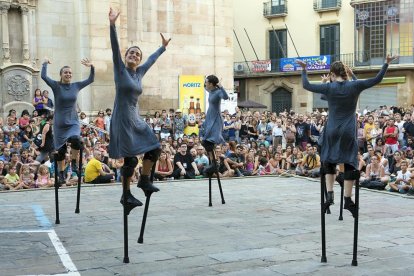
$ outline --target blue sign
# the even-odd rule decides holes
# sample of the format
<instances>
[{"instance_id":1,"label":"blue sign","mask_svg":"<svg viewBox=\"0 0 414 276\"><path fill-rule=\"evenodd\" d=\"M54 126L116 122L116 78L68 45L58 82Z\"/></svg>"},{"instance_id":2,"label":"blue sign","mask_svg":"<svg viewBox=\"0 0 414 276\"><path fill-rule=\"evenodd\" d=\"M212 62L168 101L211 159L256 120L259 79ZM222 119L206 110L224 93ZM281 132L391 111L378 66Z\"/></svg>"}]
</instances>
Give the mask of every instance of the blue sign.
<instances>
[{"instance_id":1,"label":"blue sign","mask_svg":"<svg viewBox=\"0 0 414 276\"><path fill-rule=\"evenodd\" d=\"M284 58L280 59L280 68L281 72L284 72L301 71L302 69L303 68L294 61L298 59L304 61L307 65L306 69L310 71L315 70L323 70L330 69L331 59L330 55L326 55L324 56L312 56L308 57L290 58Z\"/></svg>"}]
</instances>

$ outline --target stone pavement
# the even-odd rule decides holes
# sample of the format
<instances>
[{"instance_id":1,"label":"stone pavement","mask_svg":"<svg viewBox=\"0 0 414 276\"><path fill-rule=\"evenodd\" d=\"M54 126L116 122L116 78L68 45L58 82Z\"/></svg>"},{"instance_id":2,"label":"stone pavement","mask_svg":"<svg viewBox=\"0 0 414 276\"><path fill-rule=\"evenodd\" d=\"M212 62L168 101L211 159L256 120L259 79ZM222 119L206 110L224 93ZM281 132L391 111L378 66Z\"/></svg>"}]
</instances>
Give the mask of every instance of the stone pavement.
<instances>
[{"instance_id":1,"label":"stone pavement","mask_svg":"<svg viewBox=\"0 0 414 276\"><path fill-rule=\"evenodd\" d=\"M0 193L1 222L0 229L0 275L114 275L376 275L414 275L414 239L413 235L414 215L414 202L411 198L388 193L360 190L361 201L359 235L358 267L351 266L353 233L353 219L349 212L344 209L344 220L339 222L339 186L335 187L336 204L331 207L332 214L327 216L327 264L320 263L320 205L319 182L297 178L262 177L256 178L231 179L222 181L226 204L222 206L217 185L213 181L213 207L208 207L208 180L158 183L162 191L152 196L143 244L137 244L143 208L134 209L129 217L129 264L123 264L123 234L122 209L120 203L121 185L99 186L85 186L81 191L81 214L75 214L76 190L72 188L60 189L61 225L54 225L54 190L46 190ZM132 192L144 202L143 193L134 186Z\"/></svg>"}]
</instances>

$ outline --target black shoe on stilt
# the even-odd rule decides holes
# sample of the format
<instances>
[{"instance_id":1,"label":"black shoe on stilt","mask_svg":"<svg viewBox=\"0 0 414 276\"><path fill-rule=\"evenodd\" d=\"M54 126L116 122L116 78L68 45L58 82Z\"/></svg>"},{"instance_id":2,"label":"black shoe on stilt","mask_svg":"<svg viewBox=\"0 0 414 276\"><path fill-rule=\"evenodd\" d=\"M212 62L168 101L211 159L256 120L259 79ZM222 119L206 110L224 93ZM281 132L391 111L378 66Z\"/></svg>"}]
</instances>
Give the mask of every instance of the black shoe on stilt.
<instances>
[{"instance_id":1,"label":"black shoe on stilt","mask_svg":"<svg viewBox=\"0 0 414 276\"><path fill-rule=\"evenodd\" d=\"M129 190L128 190L126 194L126 211L128 216L130 212L130 211L136 207L138 207L143 205L143 203L134 197ZM120 202L123 206L124 204L124 196L122 196Z\"/></svg>"},{"instance_id":2,"label":"black shoe on stilt","mask_svg":"<svg viewBox=\"0 0 414 276\"><path fill-rule=\"evenodd\" d=\"M349 210L354 218L356 218L357 210L355 203L354 203L350 197L344 197L345 201L344 205L344 209L345 209Z\"/></svg>"},{"instance_id":3,"label":"black shoe on stilt","mask_svg":"<svg viewBox=\"0 0 414 276\"><path fill-rule=\"evenodd\" d=\"M154 186L150 178L150 176L145 175L141 175L138 182L137 187L142 189L145 192L158 192L159 190L160 189L155 186Z\"/></svg>"},{"instance_id":4,"label":"black shoe on stilt","mask_svg":"<svg viewBox=\"0 0 414 276\"><path fill-rule=\"evenodd\" d=\"M326 199L323 206L324 210L325 213L326 211L328 215L331 212L327 212L327 211L330 206L334 204L334 195L333 191L328 191L326 195Z\"/></svg>"},{"instance_id":5,"label":"black shoe on stilt","mask_svg":"<svg viewBox=\"0 0 414 276\"><path fill-rule=\"evenodd\" d=\"M335 180L339 183L341 188L344 186L344 173L342 172L338 172L340 173L336 176Z\"/></svg>"}]
</instances>

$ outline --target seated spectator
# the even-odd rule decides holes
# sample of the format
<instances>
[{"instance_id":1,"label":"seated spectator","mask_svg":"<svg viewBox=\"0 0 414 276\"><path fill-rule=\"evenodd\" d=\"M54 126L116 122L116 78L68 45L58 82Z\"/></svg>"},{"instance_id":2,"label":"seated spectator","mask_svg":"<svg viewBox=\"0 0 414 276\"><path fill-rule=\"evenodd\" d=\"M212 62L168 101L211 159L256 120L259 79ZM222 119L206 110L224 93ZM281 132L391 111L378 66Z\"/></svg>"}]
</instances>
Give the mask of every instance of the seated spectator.
<instances>
[{"instance_id":1,"label":"seated spectator","mask_svg":"<svg viewBox=\"0 0 414 276\"><path fill-rule=\"evenodd\" d=\"M27 111L26 109L22 111L21 116L19 119L19 126L22 131L24 129L29 125L30 121L30 115L28 111L28 109Z\"/></svg>"},{"instance_id":2,"label":"seated spectator","mask_svg":"<svg viewBox=\"0 0 414 276\"><path fill-rule=\"evenodd\" d=\"M371 157L371 163L367 165L366 170L365 177L360 178L361 182L361 187L376 189L383 190L387 184L389 180L389 176L386 175L385 172L383 165L380 164L380 156L375 155Z\"/></svg>"},{"instance_id":3,"label":"seated spectator","mask_svg":"<svg viewBox=\"0 0 414 276\"><path fill-rule=\"evenodd\" d=\"M307 153L303 159L302 160L301 164L297 166L296 171L296 175L315 177L319 177L320 175L320 169L321 165L320 161L320 157L317 153L317 151L316 147L313 147L308 145L307 148Z\"/></svg>"},{"instance_id":4,"label":"seated spectator","mask_svg":"<svg viewBox=\"0 0 414 276\"><path fill-rule=\"evenodd\" d=\"M204 151L205 151L203 146L202 145L198 145L196 151L196 156L194 159L195 162L200 173L200 175L202 175L205 167L209 165L209 160L207 156L205 155Z\"/></svg>"},{"instance_id":5,"label":"seated spectator","mask_svg":"<svg viewBox=\"0 0 414 276\"><path fill-rule=\"evenodd\" d=\"M46 188L51 187L55 184L54 183L53 179L50 178L49 170L47 166L45 165L41 165L39 168L37 178L35 183L35 187L38 188Z\"/></svg>"},{"instance_id":6,"label":"seated spectator","mask_svg":"<svg viewBox=\"0 0 414 276\"><path fill-rule=\"evenodd\" d=\"M200 174L192 156L188 151L187 153L187 145L183 143L184 144L181 144L178 151L174 157L174 170L172 176L175 179L179 179L182 177L186 179L194 179L196 175Z\"/></svg>"},{"instance_id":7,"label":"seated spectator","mask_svg":"<svg viewBox=\"0 0 414 276\"><path fill-rule=\"evenodd\" d=\"M30 168L29 165L25 164L26 165L22 165L20 178L23 183L30 188L35 188L35 185L34 174L30 172Z\"/></svg>"},{"instance_id":8,"label":"seated spectator","mask_svg":"<svg viewBox=\"0 0 414 276\"><path fill-rule=\"evenodd\" d=\"M31 125L27 125L20 134L20 141L22 142L22 146L24 149L28 149L33 141L34 140L34 136Z\"/></svg>"},{"instance_id":9,"label":"seated spectator","mask_svg":"<svg viewBox=\"0 0 414 276\"><path fill-rule=\"evenodd\" d=\"M6 190L18 190L26 188L26 189L30 187L28 186L26 186L22 181L21 183L20 178L16 171L16 167L11 167L10 166L9 171L4 178L3 183L5 187Z\"/></svg>"},{"instance_id":10,"label":"seated spectator","mask_svg":"<svg viewBox=\"0 0 414 276\"><path fill-rule=\"evenodd\" d=\"M20 161L20 157L17 152L12 152L11 155L10 161L7 165L8 168L15 167L17 171L16 172L19 176L22 164Z\"/></svg>"},{"instance_id":11,"label":"seated spectator","mask_svg":"<svg viewBox=\"0 0 414 276\"><path fill-rule=\"evenodd\" d=\"M155 165L155 171L154 178L157 180L164 180L168 177L173 173L173 167L170 159L168 157L167 159L167 154L165 151L161 151L161 153Z\"/></svg>"},{"instance_id":12,"label":"seated spectator","mask_svg":"<svg viewBox=\"0 0 414 276\"><path fill-rule=\"evenodd\" d=\"M101 160L101 152L98 150L94 150L93 154L93 158L87 163L85 171L85 183L94 183L92 184L108 183L112 182L112 181L114 177L114 173L108 172L103 171L103 166L100 160Z\"/></svg>"},{"instance_id":13,"label":"seated spectator","mask_svg":"<svg viewBox=\"0 0 414 276\"><path fill-rule=\"evenodd\" d=\"M7 120L7 126L6 124L3 128L3 131L5 136L4 139L6 140L3 140L7 143L11 142L13 139L13 138L17 137L20 131L20 130L19 126L15 123L15 120L11 117L10 116Z\"/></svg>"},{"instance_id":14,"label":"seated spectator","mask_svg":"<svg viewBox=\"0 0 414 276\"><path fill-rule=\"evenodd\" d=\"M289 171L295 171L299 162L303 159L303 156L300 151L298 147L294 147L292 150L292 154L288 157L286 159L286 169ZM299 153L301 154L299 157Z\"/></svg>"},{"instance_id":15,"label":"seated spectator","mask_svg":"<svg viewBox=\"0 0 414 276\"><path fill-rule=\"evenodd\" d=\"M248 154L246 157L246 163L245 167L246 175L255 175L256 173L256 171L254 169L254 156L252 154Z\"/></svg>"},{"instance_id":16,"label":"seated spectator","mask_svg":"<svg viewBox=\"0 0 414 276\"><path fill-rule=\"evenodd\" d=\"M404 194L408 192L412 187L412 177L411 173L407 170L408 166L408 162L404 160L402 160L400 164L401 168L402 169L397 172L396 180L393 182L389 183L391 193L392 192L398 192Z\"/></svg>"},{"instance_id":17,"label":"seated spectator","mask_svg":"<svg viewBox=\"0 0 414 276\"><path fill-rule=\"evenodd\" d=\"M285 160L284 160L279 152L275 152L274 156L269 160L269 162L271 165L273 169L272 174L280 175L281 174L285 172L286 170Z\"/></svg>"},{"instance_id":18,"label":"seated spectator","mask_svg":"<svg viewBox=\"0 0 414 276\"><path fill-rule=\"evenodd\" d=\"M257 171L257 175L268 175L272 174L273 169L272 165L271 165L266 157L260 157L259 162L259 166Z\"/></svg>"},{"instance_id":19,"label":"seated spectator","mask_svg":"<svg viewBox=\"0 0 414 276\"><path fill-rule=\"evenodd\" d=\"M398 174L396 173L401 170L401 162L403 161L402 159L402 155L400 151L397 151L392 155L391 162L389 170L389 173L394 175Z\"/></svg>"},{"instance_id":20,"label":"seated spectator","mask_svg":"<svg viewBox=\"0 0 414 276\"><path fill-rule=\"evenodd\" d=\"M235 175L240 177L243 176L247 175L251 175L252 174L245 169L245 164L244 147L241 145L236 146L234 143L235 151L231 151L227 159L227 161L231 169L235 170ZM233 146L233 142L230 142L230 147L232 150Z\"/></svg>"},{"instance_id":21,"label":"seated spectator","mask_svg":"<svg viewBox=\"0 0 414 276\"><path fill-rule=\"evenodd\" d=\"M4 178L7 174L7 170L5 166L5 162L2 160L0 160L0 183L2 184L0 188L0 190L1 190L5 188L3 184Z\"/></svg>"},{"instance_id":22,"label":"seated spectator","mask_svg":"<svg viewBox=\"0 0 414 276\"><path fill-rule=\"evenodd\" d=\"M215 152L216 160L218 168L219 176L222 177L230 177L234 175L234 170L232 169L227 161L227 159L223 153L222 148L220 145L216 145Z\"/></svg>"}]
</instances>

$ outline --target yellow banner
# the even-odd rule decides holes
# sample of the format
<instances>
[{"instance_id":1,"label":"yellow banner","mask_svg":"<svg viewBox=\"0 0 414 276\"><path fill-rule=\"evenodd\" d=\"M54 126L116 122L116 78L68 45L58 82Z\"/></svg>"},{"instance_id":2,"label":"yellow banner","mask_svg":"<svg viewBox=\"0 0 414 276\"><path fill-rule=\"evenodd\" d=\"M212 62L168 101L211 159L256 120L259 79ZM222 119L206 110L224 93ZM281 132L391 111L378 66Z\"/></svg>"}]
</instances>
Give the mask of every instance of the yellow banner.
<instances>
[{"instance_id":1,"label":"yellow banner","mask_svg":"<svg viewBox=\"0 0 414 276\"><path fill-rule=\"evenodd\" d=\"M183 132L188 135L195 134L199 134L197 123L199 120L201 112L205 112L205 96L204 83L205 77L201 75L183 75L179 77L179 108L183 114L183 116L187 118L188 125Z\"/></svg>"}]
</instances>

